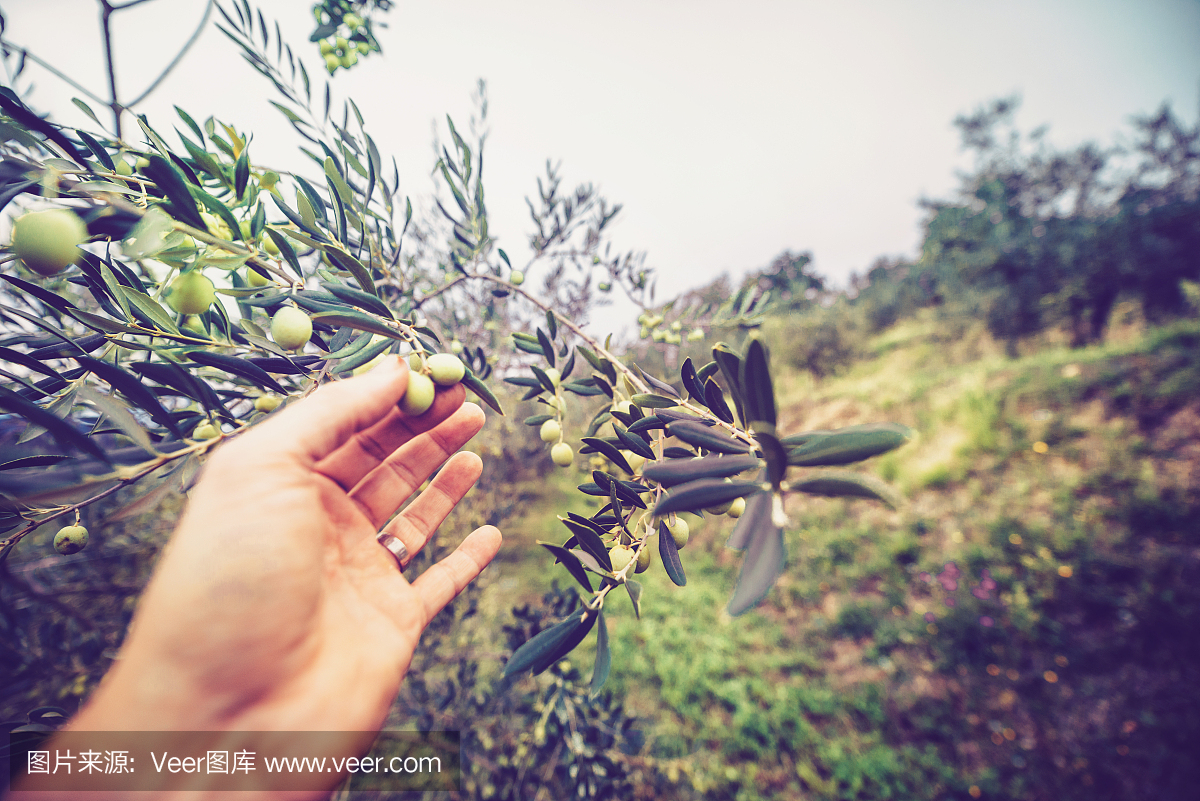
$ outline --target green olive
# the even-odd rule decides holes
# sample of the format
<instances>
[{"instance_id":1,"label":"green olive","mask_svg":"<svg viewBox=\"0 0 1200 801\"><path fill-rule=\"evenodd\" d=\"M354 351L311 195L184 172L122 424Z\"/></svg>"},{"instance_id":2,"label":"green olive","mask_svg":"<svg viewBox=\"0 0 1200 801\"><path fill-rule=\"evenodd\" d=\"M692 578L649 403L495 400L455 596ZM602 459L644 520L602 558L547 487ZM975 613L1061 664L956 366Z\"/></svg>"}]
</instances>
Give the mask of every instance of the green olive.
<instances>
[{"instance_id":1,"label":"green olive","mask_svg":"<svg viewBox=\"0 0 1200 801\"><path fill-rule=\"evenodd\" d=\"M733 501L730 508L727 513L730 518L739 518L744 513L746 506L745 498L739 497Z\"/></svg>"},{"instance_id":2,"label":"green olive","mask_svg":"<svg viewBox=\"0 0 1200 801\"><path fill-rule=\"evenodd\" d=\"M216 298L215 289L212 281L200 272L194 270L182 274L174 280L168 289L167 296L167 301L171 308L178 313L188 315L200 314L207 310Z\"/></svg>"},{"instance_id":3,"label":"green olive","mask_svg":"<svg viewBox=\"0 0 1200 801\"><path fill-rule=\"evenodd\" d=\"M272 318L270 327L272 337L279 346L288 350L298 349L304 346L312 336L313 329L311 320L305 312L293 306L285 306L278 310Z\"/></svg>"},{"instance_id":4,"label":"green olive","mask_svg":"<svg viewBox=\"0 0 1200 801\"><path fill-rule=\"evenodd\" d=\"M358 62L358 54L357 50L353 49L341 57L340 62L341 66L345 68L353 67Z\"/></svg>"},{"instance_id":5,"label":"green olive","mask_svg":"<svg viewBox=\"0 0 1200 801\"><path fill-rule=\"evenodd\" d=\"M460 354L464 350L464 346L459 340L455 339L450 344L450 352L454 354Z\"/></svg>"},{"instance_id":6,"label":"green olive","mask_svg":"<svg viewBox=\"0 0 1200 801\"><path fill-rule=\"evenodd\" d=\"M269 254L270 256L278 258L281 252L279 247L275 242L273 238L268 235L264 235L261 242L263 250Z\"/></svg>"},{"instance_id":7,"label":"green olive","mask_svg":"<svg viewBox=\"0 0 1200 801\"><path fill-rule=\"evenodd\" d=\"M246 273L247 284L251 287L257 288L269 285L273 282L270 277L266 276L251 268L247 268Z\"/></svg>"},{"instance_id":8,"label":"green olive","mask_svg":"<svg viewBox=\"0 0 1200 801\"><path fill-rule=\"evenodd\" d=\"M688 524L685 520L676 515L674 522L667 520L667 526L674 540L677 549L681 549L686 546L689 539L690 531Z\"/></svg>"},{"instance_id":9,"label":"green olive","mask_svg":"<svg viewBox=\"0 0 1200 801\"><path fill-rule=\"evenodd\" d=\"M337 36L334 41L335 43L335 49L340 52L345 52L348 46L348 41L345 37L341 36Z\"/></svg>"},{"instance_id":10,"label":"green olive","mask_svg":"<svg viewBox=\"0 0 1200 801\"><path fill-rule=\"evenodd\" d=\"M517 270L513 270L510 275L509 282L515 286L519 286L524 283L525 277L522 271Z\"/></svg>"},{"instance_id":11,"label":"green olive","mask_svg":"<svg viewBox=\"0 0 1200 801\"><path fill-rule=\"evenodd\" d=\"M324 56L324 58L327 70L332 75L341 65L341 59L336 55L331 53Z\"/></svg>"},{"instance_id":12,"label":"green olive","mask_svg":"<svg viewBox=\"0 0 1200 801\"><path fill-rule=\"evenodd\" d=\"M651 563L652 557L652 552L648 546L643 546L641 551L637 554L637 562L635 570L636 573L641 573L648 569Z\"/></svg>"},{"instance_id":13,"label":"green olive","mask_svg":"<svg viewBox=\"0 0 1200 801\"><path fill-rule=\"evenodd\" d=\"M574 452L571 446L564 442L559 442L553 446L551 453L551 457L555 464L561 467L569 467L573 462L574 456Z\"/></svg>"},{"instance_id":14,"label":"green olive","mask_svg":"<svg viewBox=\"0 0 1200 801\"><path fill-rule=\"evenodd\" d=\"M457 356L447 353L441 353L430 357L427 362L431 377L437 385L445 387L453 386L461 381L465 374L465 365Z\"/></svg>"},{"instance_id":15,"label":"green olive","mask_svg":"<svg viewBox=\"0 0 1200 801\"><path fill-rule=\"evenodd\" d=\"M88 237L86 226L77 214L66 209L49 209L28 213L16 219L12 229L12 247L15 253L30 270L43 276L50 276L56 274L77 261L82 255L79 247Z\"/></svg>"},{"instance_id":16,"label":"green olive","mask_svg":"<svg viewBox=\"0 0 1200 801\"><path fill-rule=\"evenodd\" d=\"M353 13L348 13L343 17L342 22L352 31L356 30L363 25L363 20L357 15Z\"/></svg>"},{"instance_id":17,"label":"green olive","mask_svg":"<svg viewBox=\"0 0 1200 801\"><path fill-rule=\"evenodd\" d=\"M79 525L69 525L61 528L53 538L53 548L62 555L70 555L82 551L87 545L89 541L89 532L86 527Z\"/></svg>"},{"instance_id":18,"label":"green olive","mask_svg":"<svg viewBox=\"0 0 1200 801\"><path fill-rule=\"evenodd\" d=\"M561 437L561 425L555 420L551 419L544 422L541 427L539 435L541 440L546 443L557 443Z\"/></svg>"},{"instance_id":19,"label":"green olive","mask_svg":"<svg viewBox=\"0 0 1200 801\"><path fill-rule=\"evenodd\" d=\"M415 417L425 413L433 404L435 397L435 387L433 381L427 376L420 373L410 372L408 385L404 396L399 403L400 408L406 415Z\"/></svg>"},{"instance_id":20,"label":"green olive","mask_svg":"<svg viewBox=\"0 0 1200 801\"><path fill-rule=\"evenodd\" d=\"M555 367L547 367L544 371L547 376L555 387L559 386L561 382L561 374Z\"/></svg>"},{"instance_id":21,"label":"green olive","mask_svg":"<svg viewBox=\"0 0 1200 801\"><path fill-rule=\"evenodd\" d=\"M114 160L114 172L119 175L124 176L129 176L133 174L133 170L131 166L124 158L119 157Z\"/></svg>"},{"instance_id":22,"label":"green olive","mask_svg":"<svg viewBox=\"0 0 1200 801\"><path fill-rule=\"evenodd\" d=\"M612 564L613 573L617 573L626 568L635 557L635 552L629 548L619 545L609 550L609 557Z\"/></svg>"},{"instance_id":23,"label":"green olive","mask_svg":"<svg viewBox=\"0 0 1200 801\"><path fill-rule=\"evenodd\" d=\"M197 426L193 431L192 438L198 440L207 440L214 439L220 436L220 431L219 427L210 422L206 422Z\"/></svg>"},{"instance_id":24,"label":"green olive","mask_svg":"<svg viewBox=\"0 0 1200 801\"><path fill-rule=\"evenodd\" d=\"M319 52L323 57L332 53L334 49L334 43L328 39L319 41Z\"/></svg>"},{"instance_id":25,"label":"green olive","mask_svg":"<svg viewBox=\"0 0 1200 801\"><path fill-rule=\"evenodd\" d=\"M255 400L254 407L257 411L264 412L270 412L276 409L281 404L282 399L273 395L265 395L259 397Z\"/></svg>"},{"instance_id":26,"label":"green olive","mask_svg":"<svg viewBox=\"0 0 1200 801\"><path fill-rule=\"evenodd\" d=\"M179 326L183 329L199 335L206 336L207 332L202 318L197 315L186 315Z\"/></svg>"}]
</instances>

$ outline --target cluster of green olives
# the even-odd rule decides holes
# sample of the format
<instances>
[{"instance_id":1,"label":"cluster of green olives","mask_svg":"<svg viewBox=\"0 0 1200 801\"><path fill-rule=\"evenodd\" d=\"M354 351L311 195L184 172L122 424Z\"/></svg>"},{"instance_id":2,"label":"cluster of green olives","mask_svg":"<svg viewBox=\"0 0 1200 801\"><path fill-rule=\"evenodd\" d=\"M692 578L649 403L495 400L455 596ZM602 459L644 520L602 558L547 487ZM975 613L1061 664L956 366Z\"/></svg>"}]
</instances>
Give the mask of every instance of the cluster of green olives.
<instances>
[{"instance_id":1,"label":"cluster of green olives","mask_svg":"<svg viewBox=\"0 0 1200 801\"><path fill-rule=\"evenodd\" d=\"M681 344L684 339L682 332L683 322L677 319L664 328L665 317L661 314L653 314L643 313L636 318L640 326L639 334L642 339L650 338L655 342L677 345ZM706 337L702 328L694 328L685 336L688 342L702 341Z\"/></svg>"},{"instance_id":2,"label":"cluster of green olives","mask_svg":"<svg viewBox=\"0 0 1200 801\"><path fill-rule=\"evenodd\" d=\"M370 44L366 40L350 41L346 36L338 35L320 41L319 46L320 53L324 57L327 70L332 75L340 68L349 69L357 63L359 57L367 55L372 49ZM345 15L342 20L351 37L361 29L364 21L355 14L351 13Z\"/></svg>"},{"instance_id":3,"label":"cluster of green olives","mask_svg":"<svg viewBox=\"0 0 1200 801\"><path fill-rule=\"evenodd\" d=\"M626 569L636 558L634 573L644 573L650 566L652 559L652 553L649 543L644 543L640 551L636 550L636 543L630 544L634 547L621 544L618 537L617 543L608 552L614 574ZM676 514L661 520L665 524L677 549L685 548L690 538L690 527L686 520ZM642 535L647 539L658 530L659 518L650 517Z\"/></svg>"},{"instance_id":4,"label":"cluster of green olives","mask_svg":"<svg viewBox=\"0 0 1200 801\"><path fill-rule=\"evenodd\" d=\"M441 353L426 357L420 354L414 354L409 357L410 371L408 384L405 394L399 403L401 409L407 416L418 416L425 413L433 404L437 387L449 388L462 381L465 376L465 365L458 357L450 353Z\"/></svg>"}]
</instances>

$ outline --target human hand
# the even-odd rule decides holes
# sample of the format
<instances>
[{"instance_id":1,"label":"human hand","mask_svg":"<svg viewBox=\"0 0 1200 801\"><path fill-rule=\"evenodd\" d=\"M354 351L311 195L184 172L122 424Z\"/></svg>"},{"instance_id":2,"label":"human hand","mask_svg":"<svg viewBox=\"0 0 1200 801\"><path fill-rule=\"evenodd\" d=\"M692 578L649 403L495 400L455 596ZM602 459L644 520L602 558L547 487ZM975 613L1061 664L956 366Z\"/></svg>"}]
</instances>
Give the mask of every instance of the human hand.
<instances>
[{"instance_id":1,"label":"human hand","mask_svg":"<svg viewBox=\"0 0 1200 801\"><path fill-rule=\"evenodd\" d=\"M216 450L143 596L118 660L72 728L82 730L305 731L377 731L382 724L424 628L493 558L501 543L500 531L488 525L471 533L454 552L410 583L375 536L384 525L415 555L481 474L481 459L470 452L453 455L418 499L388 524L395 511L446 459L481 429L485 417L477 405L465 403L462 385L440 391L430 411L409 419L396 407L407 386L408 366L396 356L364 376L328 385Z\"/></svg>"}]
</instances>

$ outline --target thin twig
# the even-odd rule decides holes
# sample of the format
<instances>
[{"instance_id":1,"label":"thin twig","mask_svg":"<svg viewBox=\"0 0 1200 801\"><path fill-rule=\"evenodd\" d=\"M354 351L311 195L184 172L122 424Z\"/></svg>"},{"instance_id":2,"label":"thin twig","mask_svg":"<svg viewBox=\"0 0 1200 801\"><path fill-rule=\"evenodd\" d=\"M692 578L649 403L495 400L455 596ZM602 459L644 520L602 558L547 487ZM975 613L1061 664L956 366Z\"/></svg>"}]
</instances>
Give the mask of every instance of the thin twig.
<instances>
[{"instance_id":1,"label":"thin twig","mask_svg":"<svg viewBox=\"0 0 1200 801\"><path fill-rule=\"evenodd\" d=\"M112 486L80 502L67 506L29 523L23 528L0 542L0 565L4 562L11 551L28 534L46 523L78 510L113 494L123 488L140 480L167 463L194 453L206 451L214 445L238 433L236 431L229 434L223 434L217 438L200 442L168 454L161 454L129 471Z\"/></svg>"},{"instance_id":2,"label":"thin twig","mask_svg":"<svg viewBox=\"0 0 1200 801\"><path fill-rule=\"evenodd\" d=\"M118 139L121 139L122 128L121 119L122 108L118 99L115 71L115 58L112 48L110 17L114 10L113 6L106 0L99 0L101 7L101 24L105 63L110 95L110 99L107 104L112 112L114 120L114 133Z\"/></svg>"},{"instance_id":3,"label":"thin twig","mask_svg":"<svg viewBox=\"0 0 1200 801\"><path fill-rule=\"evenodd\" d=\"M162 81L175 69L192 46L197 42L206 27L215 0L208 0L202 19L190 38L167 66L151 84L136 98L124 106L127 110L136 106L157 88ZM131 7L147 0L132 0L130 2L118 7L113 10L120 10Z\"/></svg>"},{"instance_id":4,"label":"thin twig","mask_svg":"<svg viewBox=\"0 0 1200 801\"><path fill-rule=\"evenodd\" d=\"M98 103L108 105L108 101L98 96L29 50L13 43L0 39L0 45L18 52L24 57L34 62L88 97Z\"/></svg>"}]
</instances>

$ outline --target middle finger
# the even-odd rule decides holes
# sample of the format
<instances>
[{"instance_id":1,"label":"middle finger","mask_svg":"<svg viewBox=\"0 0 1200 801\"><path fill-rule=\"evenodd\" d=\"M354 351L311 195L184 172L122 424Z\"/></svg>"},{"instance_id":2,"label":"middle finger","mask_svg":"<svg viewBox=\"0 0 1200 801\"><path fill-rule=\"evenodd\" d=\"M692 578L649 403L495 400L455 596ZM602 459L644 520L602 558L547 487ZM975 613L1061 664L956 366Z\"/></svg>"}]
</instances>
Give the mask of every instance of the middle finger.
<instances>
[{"instance_id":1,"label":"middle finger","mask_svg":"<svg viewBox=\"0 0 1200 801\"><path fill-rule=\"evenodd\" d=\"M315 469L328 477L348 492L373 470L386 461L398 448L441 424L462 406L466 391L459 384L445 390L437 391L433 405L423 414L416 417L407 416L398 408L394 408L379 422L355 434L333 452L319 462Z\"/></svg>"},{"instance_id":2,"label":"middle finger","mask_svg":"<svg viewBox=\"0 0 1200 801\"><path fill-rule=\"evenodd\" d=\"M403 502L441 465L481 429L484 421L484 414L478 405L471 403L462 406L439 424L402 445L359 482L348 495L358 505L376 530L380 528Z\"/></svg>"}]
</instances>

